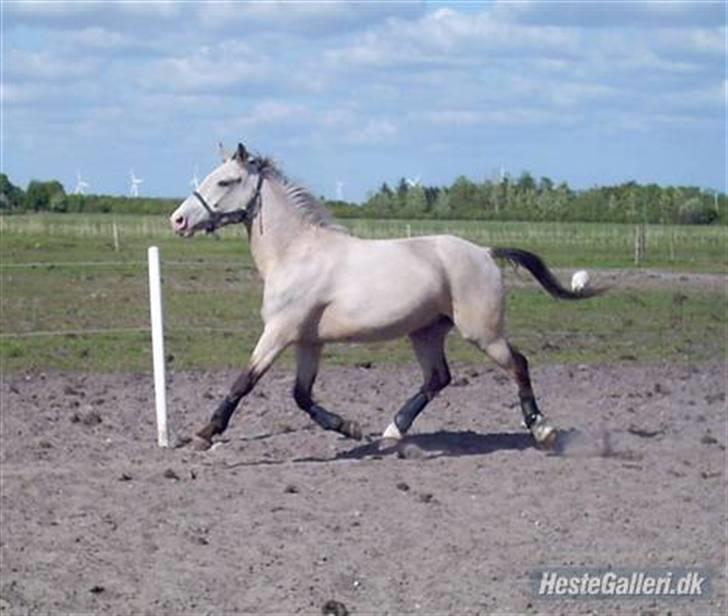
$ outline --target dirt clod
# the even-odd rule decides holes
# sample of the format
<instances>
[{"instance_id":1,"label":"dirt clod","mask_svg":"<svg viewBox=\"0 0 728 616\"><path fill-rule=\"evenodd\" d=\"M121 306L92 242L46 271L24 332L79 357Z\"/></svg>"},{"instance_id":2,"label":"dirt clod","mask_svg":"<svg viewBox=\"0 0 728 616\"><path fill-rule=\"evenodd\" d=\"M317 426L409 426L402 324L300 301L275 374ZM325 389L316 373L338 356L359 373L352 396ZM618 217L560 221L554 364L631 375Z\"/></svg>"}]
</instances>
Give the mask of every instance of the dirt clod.
<instances>
[{"instance_id":1,"label":"dirt clod","mask_svg":"<svg viewBox=\"0 0 728 616\"><path fill-rule=\"evenodd\" d=\"M349 616L349 611L345 605L342 602L334 600L328 600L322 607L322 614L325 616Z\"/></svg>"},{"instance_id":2,"label":"dirt clod","mask_svg":"<svg viewBox=\"0 0 728 616\"><path fill-rule=\"evenodd\" d=\"M713 435L709 433L705 433L701 438L700 440L701 444L707 445L711 445L719 443L718 442L718 440Z\"/></svg>"}]
</instances>

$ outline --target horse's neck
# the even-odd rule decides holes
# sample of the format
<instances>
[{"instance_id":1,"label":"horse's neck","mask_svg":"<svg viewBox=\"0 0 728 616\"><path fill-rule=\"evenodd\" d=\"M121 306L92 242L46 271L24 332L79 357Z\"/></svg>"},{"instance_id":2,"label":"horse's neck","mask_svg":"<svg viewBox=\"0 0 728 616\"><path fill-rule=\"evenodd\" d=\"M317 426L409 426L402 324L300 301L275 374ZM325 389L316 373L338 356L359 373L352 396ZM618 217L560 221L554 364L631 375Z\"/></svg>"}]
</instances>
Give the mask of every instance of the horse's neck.
<instances>
[{"instance_id":1,"label":"horse's neck","mask_svg":"<svg viewBox=\"0 0 728 616\"><path fill-rule=\"evenodd\" d=\"M251 252L258 271L265 278L272 268L284 260L286 255L296 243L304 239L312 230L311 225L304 220L291 204L287 203L284 194L284 188L265 182L262 188L262 200L260 209L250 226L250 238Z\"/></svg>"}]
</instances>

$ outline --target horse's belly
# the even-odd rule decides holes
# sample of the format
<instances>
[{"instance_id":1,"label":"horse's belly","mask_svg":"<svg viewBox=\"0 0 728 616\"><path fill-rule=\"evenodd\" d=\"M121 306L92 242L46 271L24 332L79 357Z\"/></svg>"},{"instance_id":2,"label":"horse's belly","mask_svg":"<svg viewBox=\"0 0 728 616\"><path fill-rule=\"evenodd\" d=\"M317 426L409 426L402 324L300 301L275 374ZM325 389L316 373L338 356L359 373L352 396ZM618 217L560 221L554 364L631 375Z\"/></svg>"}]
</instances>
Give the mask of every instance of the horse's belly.
<instances>
[{"instance_id":1,"label":"horse's belly","mask_svg":"<svg viewBox=\"0 0 728 616\"><path fill-rule=\"evenodd\" d=\"M449 291L432 242L424 239L417 241L356 241L342 257L328 287L328 301L318 323L317 334L322 341L382 341L402 336L428 325L444 314L451 316Z\"/></svg>"},{"instance_id":2,"label":"horse's belly","mask_svg":"<svg viewBox=\"0 0 728 616\"><path fill-rule=\"evenodd\" d=\"M428 296L389 297L375 294L360 297L358 301L333 303L324 311L318 324L318 337L323 342L337 341L368 342L388 340L403 336L428 325L438 318L443 312L436 297Z\"/></svg>"}]
</instances>

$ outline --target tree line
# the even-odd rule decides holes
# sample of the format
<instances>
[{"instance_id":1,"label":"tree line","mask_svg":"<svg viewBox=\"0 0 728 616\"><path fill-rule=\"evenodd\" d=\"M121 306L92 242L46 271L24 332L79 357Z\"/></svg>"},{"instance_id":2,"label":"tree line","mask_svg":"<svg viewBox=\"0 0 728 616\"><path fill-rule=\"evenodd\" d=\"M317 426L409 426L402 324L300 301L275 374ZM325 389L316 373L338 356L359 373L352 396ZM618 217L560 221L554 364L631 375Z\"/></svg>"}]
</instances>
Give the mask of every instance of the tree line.
<instances>
[{"instance_id":1,"label":"tree line","mask_svg":"<svg viewBox=\"0 0 728 616\"><path fill-rule=\"evenodd\" d=\"M45 181L31 180L25 190L13 184L6 174L0 174L0 213L40 212L77 213L159 214L172 212L180 200L145 197L123 197L125 196L67 194L62 184L57 180Z\"/></svg>"},{"instance_id":2,"label":"tree line","mask_svg":"<svg viewBox=\"0 0 728 616\"><path fill-rule=\"evenodd\" d=\"M559 221L704 224L728 222L725 193L706 192L697 187L646 185L630 182L612 186L595 187L585 190L574 190L564 182L557 184L545 176L537 180L525 172L515 179L505 175L502 179L476 182L462 175L448 187L437 187L413 185L403 178L394 188L385 183L358 208L359 214L379 218L393 217L402 218L467 219L539 221Z\"/></svg>"},{"instance_id":3,"label":"tree line","mask_svg":"<svg viewBox=\"0 0 728 616\"><path fill-rule=\"evenodd\" d=\"M394 188L384 183L361 204L322 199L335 215L342 218L451 219L611 222L675 224L728 224L728 211L725 193L706 192L697 187L646 185L630 182L575 191L564 182L556 183L545 176L537 180L526 171L516 178L505 176L501 179L476 182L463 176L458 178L448 187L437 187L414 184L402 178ZM25 190L13 184L6 174L0 174L0 213L25 212L52 212L150 214L168 214L179 204L179 199L68 194L59 181L31 181Z\"/></svg>"}]
</instances>

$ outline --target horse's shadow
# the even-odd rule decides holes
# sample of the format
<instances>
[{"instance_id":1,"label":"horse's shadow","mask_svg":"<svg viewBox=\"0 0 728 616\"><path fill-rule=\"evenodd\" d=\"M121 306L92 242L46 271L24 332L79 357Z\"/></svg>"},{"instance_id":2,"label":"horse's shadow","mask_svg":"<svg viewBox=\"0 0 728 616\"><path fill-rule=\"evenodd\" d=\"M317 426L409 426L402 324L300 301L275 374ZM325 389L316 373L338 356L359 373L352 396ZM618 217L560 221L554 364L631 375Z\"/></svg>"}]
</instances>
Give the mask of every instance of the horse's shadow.
<instances>
[{"instance_id":1,"label":"horse's shadow","mask_svg":"<svg viewBox=\"0 0 728 616\"><path fill-rule=\"evenodd\" d=\"M395 456L406 459L419 458L431 459L445 457L456 457L485 455L500 451L514 450L520 451L537 447L532 435L525 433L493 433L483 434L470 431L439 431L435 433L407 435L400 441L394 443L378 440L338 453L332 460L359 460Z\"/></svg>"},{"instance_id":2,"label":"horse's shadow","mask_svg":"<svg viewBox=\"0 0 728 616\"><path fill-rule=\"evenodd\" d=\"M529 449L539 449L532 436L527 433L498 433L482 434L471 431L440 431L435 433L406 435L402 440L393 443L383 440L376 435L371 435L367 443L338 453L330 457L305 456L289 460L269 460L241 461L227 466L231 467L267 465L291 463L327 463L351 460L378 460L393 456L405 459L421 459L428 460L446 457L481 456L501 451L521 451ZM259 440L273 436L266 433L246 440Z\"/></svg>"}]
</instances>

